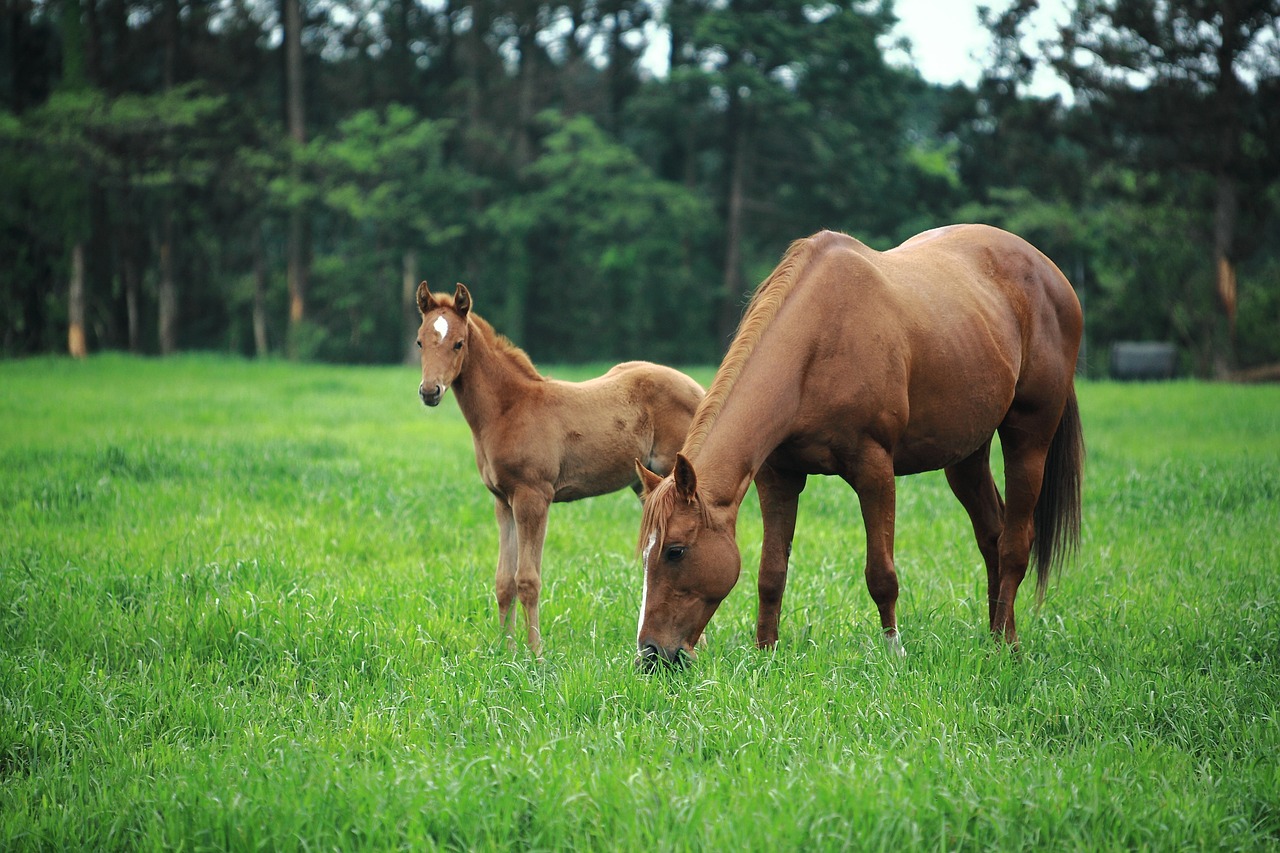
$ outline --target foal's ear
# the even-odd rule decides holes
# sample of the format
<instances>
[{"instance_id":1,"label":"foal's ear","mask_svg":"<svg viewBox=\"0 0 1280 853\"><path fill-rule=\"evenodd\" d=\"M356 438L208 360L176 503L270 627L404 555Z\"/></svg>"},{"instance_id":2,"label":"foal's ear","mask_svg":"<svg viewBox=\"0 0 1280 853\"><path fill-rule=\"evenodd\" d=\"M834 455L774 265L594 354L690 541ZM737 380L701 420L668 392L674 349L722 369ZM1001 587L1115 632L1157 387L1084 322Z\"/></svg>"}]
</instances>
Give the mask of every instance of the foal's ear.
<instances>
[{"instance_id":1,"label":"foal's ear","mask_svg":"<svg viewBox=\"0 0 1280 853\"><path fill-rule=\"evenodd\" d=\"M423 280L418 287L416 297L418 307L421 313L425 314L436 306L429 290L427 281Z\"/></svg>"},{"instance_id":2,"label":"foal's ear","mask_svg":"<svg viewBox=\"0 0 1280 853\"><path fill-rule=\"evenodd\" d=\"M651 471L641 463L639 459L635 459L635 468L642 487L641 498L644 499L662 482L662 478Z\"/></svg>"},{"instance_id":3,"label":"foal's ear","mask_svg":"<svg viewBox=\"0 0 1280 853\"><path fill-rule=\"evenodd\" d=\"M454 298L454 310L461 316L465 318L471 307L471 299L468 289L461 283L457 283Z\"/></svg>"},{"instance_id":4,"label":"foal's ear","mask_svg":"<svg viewBox=\"0 0 1280 853\"><path fill-rule=\"evenodd\" d=\"M696 495L697 481L693 466L683 454L677 453L673 474L677 493L681 497L688 502L692 502Z\"/></svg>"}]
</instances>

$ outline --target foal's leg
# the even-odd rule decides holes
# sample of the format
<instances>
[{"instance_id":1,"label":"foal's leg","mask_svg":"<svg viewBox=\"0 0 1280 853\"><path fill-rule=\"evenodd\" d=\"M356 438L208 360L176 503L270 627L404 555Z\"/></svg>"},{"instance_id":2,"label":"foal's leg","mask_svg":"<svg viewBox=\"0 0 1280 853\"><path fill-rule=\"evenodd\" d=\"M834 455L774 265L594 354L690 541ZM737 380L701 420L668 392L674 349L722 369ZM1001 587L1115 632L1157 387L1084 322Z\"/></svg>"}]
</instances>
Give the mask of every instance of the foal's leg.
<instances>
[{"instance_id":1,"label":"foal's leg","mask_svg":"<svg viewBox=\"0 0 1280 853\"><path fill-rule=\"evenodd\" d=\"M786 583L791 545L794 534L799 496L805 485L805 475L783 474L766 464L757 473L756 482L763 522L763 537L758 585L757 648L769 648L777 643L781 605Z\"/></svg>"},{"instance_id":2,"label":"foal's leg","mask_svg":"<svg viewBox=\"0 0 1280 853\"><path fill-rule=\"evenodd\" d=\"M977 543L986 567L988 586L988 628L994 631L1000 578L999 557L999 542L1004 523L1004 504L992 476L989 462L991 441L989 441L967 458L944 470L951 489L970 517Z\"/></svg>"},{"instance_id":3,"label":"foal's leg","mask_svg":"<svg viewBox=\"0 0 1280 853\"><path fill-rule=\"evenodd\" d=\"M516 524L513 512L509 503L503 497L495 497L495 514L499 530L499 555L496 574L495 589L498 606L499 624L509 636L513 634L514 622L512 607L516 594L517 536Z\"/></svg>"},{"instance_id":4,"label":"foal's leg","mask_svg":"<svg viewBox=\"0 0 1280 853\"><path fill-rule=\"evenodd\" d=\"M515 575L516 593L524 610L527 624L529 646L535 655L540 655L541 649L538 609L541 584L540 569L548 512L552 497L549 487L545 490L534 487L523 487L514 491L512 497L512 509L516 523L517 539L517 557Z\"/></svg>"},{"instance_id":5,"label":"foal's leg","mask_svg":"<svg viewBox=\"0 0 1280 853\"><path fill-rule=\"evenodd\" d=\"M879 611L882 629L890 650L899 655L904 654L896 625L896 603L899 587L893 561L893 550L895 529L896 489L892 457L887 449L877 444L868 443L862 450L860 466L852 477L844 477L858 494L865 527L867 552L865 575L869 592Z\"/></svg>"}]
</instances>

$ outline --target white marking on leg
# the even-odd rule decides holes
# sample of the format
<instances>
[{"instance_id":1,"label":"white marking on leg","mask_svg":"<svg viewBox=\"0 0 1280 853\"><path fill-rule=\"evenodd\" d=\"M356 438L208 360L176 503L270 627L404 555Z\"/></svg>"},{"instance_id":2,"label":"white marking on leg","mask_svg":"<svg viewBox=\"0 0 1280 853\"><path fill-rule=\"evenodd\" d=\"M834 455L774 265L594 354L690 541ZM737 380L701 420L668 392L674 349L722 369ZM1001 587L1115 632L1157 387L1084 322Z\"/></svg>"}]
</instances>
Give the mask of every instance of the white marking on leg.
<instances>
[{"instance_id":1,"label":"white marking on leg","mask_svg":"<svg viewBox=\"0 0 1280 853\"><path fill-rule=\"evenodd\" d=\"M442 315L438 316L433 325L433 329L437 332L440 341L443 341L449 329L449 325L447 320L442 313Z\"/></svg>"},{"instance_id":2,"label":"white marking on leg","mask_svg":"<svg viewBox=\"0 0 1280 853\"><path fill-rule=\"evenodd\" d=\"M906 653L901 638L901 634L899 630L895 628L892 634L886 632L884 636L889 654L895 657L905 657Z\"/></svg>"},{"instance_id":3,"label":"white marking on leg","mask_svg":"<svg viewBox=\"0 0 1280 853\"><path fill-rule=\"evenodd\" d=\"M638 621L637 634L637 644L639 644L639 639L642 628L647 599L647 591L649 576L649 565L650 555L656 543L658 533L654 530L651 534L642 554L642 562L644 570L644 574L642 590L642 599Z\"/></svg>"}]
</instances>

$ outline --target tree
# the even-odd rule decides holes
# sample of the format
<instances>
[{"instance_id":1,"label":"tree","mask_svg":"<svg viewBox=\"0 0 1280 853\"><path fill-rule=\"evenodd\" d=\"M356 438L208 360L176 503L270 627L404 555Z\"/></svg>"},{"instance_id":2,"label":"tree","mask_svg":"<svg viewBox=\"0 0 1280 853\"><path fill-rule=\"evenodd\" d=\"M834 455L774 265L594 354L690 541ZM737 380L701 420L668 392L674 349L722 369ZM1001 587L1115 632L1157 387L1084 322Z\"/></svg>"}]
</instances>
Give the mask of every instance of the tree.
<instances>
[{"instance_id":1,"label":"tree","mask_svg":"<svg viewBox=\"0 0 1280 853\"><path fill-rule=\"evenodd\" d=\"M310 180L320 188L320 199L330 208L346 216L351 228L363 230L399 258L400 280L399 300L404 321L401 331L407 360L417 360L413 342L418 320L415 293L420 277L419 252L424 249L436 263L473 225L466 220L468 197L479 184L477 179L447 159L445 149L452 132L452 121L423 119L408 107L392 105L384 111L361 111L343 121L333 136L319 137L307 146L304 165ZM368 307L371 295L347 282L344 296Z\"/></svg>"},{"instance_id":2,"label":"tree","mask_svg":"<svg viewBox=\"0 0 1280 853\"><path fill-rule=\"evenodd\" d=\"M303 16L303 0L281 0L281 16L284 32L285 123L290 141L296 148L305 145L307 136L306 123L304 67L302 40ZM289 295L289 353L296 356L300 329L305 318L309 271L310 239L310 225L303 205L296 205L289 210L287 261L287 279Z\"/></svg>"},{"instance_id":3,"label":"tree","mask_svg":"<svg viewBox=\"0 0 1280 853\"><path fill-rule=\"evenodd\" d=\"M894 22L885 4L852 0L816 5L799 0L783 2L686 0L669 7L673 49L668 109L682 110L685 128L671 141L680 147L666 155L686 168L699 161L711 163L714 172L697 178L718 201L722 229L722 264L714 334L725 344L738 320L744 293L755 283L750 272L768 270L789 241L825 226L884 236L890 216L877 216L900 194L890 190L912 166L902 163L905 143L899 118L911 75L888 67L877 42ZM691 124L690 96L704 93L715 132L713 158L694 149L701 131Z\"/></svg>"},{"instance_id":4,"label":"tree","mask_svg":"<svg viewBox=\"0 0 1280 853\"><path fill-rule=\"evenodd\" d=\"M685 236L699 243L709 217L705 203L681 185L657 179L633 152L611 140L590 118L545 112L538 119L545 132L540 155L527 170L526 191L492 205L486 216L494 254L489 279L505 284L507 302L492 313L499 328L539 357L569 359L648 357L687 361L711 358L719 353L701 332L710 308L706 290L697 285L710 271L677 250Z\"/></svg>"},{"instance_id":5,"label":"tree","mask_svg":"<svg viewBox=\"0 0 1280 853\"><path fill-rule=\"evenodd\" d=\"M1183 204L1207 212L1214 287L1227 327L1226 341L1216 347L1215 372L1225 374L1233 365L1238 301L1237 266L1253 249L1268 189L1280 176L1280 149L1273 143L1280 135L1280 0L1123 0L1080 0L1050 57L1097 120L1096 128L1111 130L1094 144L1137 169L1154 171L1171 178L1180 174L1206 176L1211 190L1197 181L1185 181Z\"/></svg>"}]
</instances>

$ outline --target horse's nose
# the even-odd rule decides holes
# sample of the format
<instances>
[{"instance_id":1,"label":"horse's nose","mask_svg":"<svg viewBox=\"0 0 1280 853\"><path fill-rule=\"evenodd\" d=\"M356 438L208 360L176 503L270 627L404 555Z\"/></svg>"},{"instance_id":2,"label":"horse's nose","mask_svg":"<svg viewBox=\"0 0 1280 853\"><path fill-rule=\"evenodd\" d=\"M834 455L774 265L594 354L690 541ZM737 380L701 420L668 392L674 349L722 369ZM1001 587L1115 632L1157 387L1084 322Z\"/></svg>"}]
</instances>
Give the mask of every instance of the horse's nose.
<instances>
[{"instance_id":1,"label":"horse's nose","mask_svg":"<svg viewBox=\"0 0 1280 853\"><path fill-rule=\"evenodd\" d=\"M429 389L425 382L420 384L419 391L420 398L425 405L430 406L434 406L438 405L444 392L444 386L437 384L433 384Z\"/></svg>"},{"instance_id":2,"label":"horse's nose","mask_svg":"<svg viewBox=\"0 0 1280 853\"><path fill-rule=\"evenodd\" d=\"M635 662L635 666L642 671L651 672L663 665L671 667L677 666L687 663L681 649L671 650L666 650L651 640L640 643L638 656Z\"/></svg>"}]
</instances>

